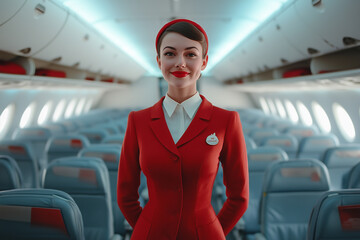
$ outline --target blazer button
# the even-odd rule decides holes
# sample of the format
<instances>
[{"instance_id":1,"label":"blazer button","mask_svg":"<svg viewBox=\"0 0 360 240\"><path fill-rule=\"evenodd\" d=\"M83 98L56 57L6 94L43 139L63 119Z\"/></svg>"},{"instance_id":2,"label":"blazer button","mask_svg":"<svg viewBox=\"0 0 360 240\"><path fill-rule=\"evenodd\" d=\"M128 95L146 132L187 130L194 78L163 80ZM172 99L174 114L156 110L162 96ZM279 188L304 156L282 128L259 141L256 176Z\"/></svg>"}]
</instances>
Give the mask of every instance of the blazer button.
<instances>
[{"instance_id":1,"label":"blazer button","mask_svg":"<svg viewBox=\"0 0 360 240\"><path fill-rule=\"evenodd\" d=\"M174 161L177 161L178 160L178 156L174 155L170 158Z\"/></svg>"}]
</instances>

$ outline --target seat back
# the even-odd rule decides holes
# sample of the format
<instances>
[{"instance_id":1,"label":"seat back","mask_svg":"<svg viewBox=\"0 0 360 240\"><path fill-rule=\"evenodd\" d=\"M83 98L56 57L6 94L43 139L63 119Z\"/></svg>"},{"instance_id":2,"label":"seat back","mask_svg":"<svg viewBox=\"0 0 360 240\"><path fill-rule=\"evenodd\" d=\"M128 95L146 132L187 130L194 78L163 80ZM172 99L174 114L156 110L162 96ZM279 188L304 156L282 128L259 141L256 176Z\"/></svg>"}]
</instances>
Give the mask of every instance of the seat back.
<instances>
[{"instance_id":1,"label":"seat back","mask_svg":"<svg viewBox=\"0 0 360 240\"><path fill-rule=\"evenodd\" d=\"M299 149L297 154L297 158L314 158L320 160L321 160L325 151L329 148L334 147L339 145L339 141L337 137L334 135L329 135L317 135L308 137L304 137L301 141L299 145Z\"/></svg>"},{"instance_id":2,"label":"seat back","mask_svg":"<svg viewBox=\"0 0 360 240\"><path fill-rule=\"evenodd\" d=\"M298 149L298 140L293 136L289 134L279 134L281 135L266 137L263 142L262 141L263 146L270 146L279 147L286 152L289 158L292 159L296 158L296 156Z\"/></svg>"},{"instance_id":3,"label":"seat back","mask_svg":"<svg viewBox=\"0 0 360 240\"><path fill-rule=\"evenodd\" d=\"M348 178L347 184L346 188L360 188L360 163L359 163L352 167L352 169L350 171Z\"/></svg>"},{"instance_id":4,"label":"seat back","mask_svg":"<svg viewBox=\"0 0 360 240\"><path fill-rule=\"evenodd\" d=\"M354 145L348 146L344 145L327 149L323 157L322 161L327 167L329 171L331 182L331 188L334 190L338 190L342 189L347 188L348 183L348 178L350 171L356 164L360 162L360 145Z\"/></svg>"},{"instance_id":5,"label":"seat back","mask_svg":"<svg viewBox=\"0 0 360 240\"><path fill-rule=\"evenodd\" d=\"M92 144L101 143L105 137L106 137L109 135L106 129L102 128L91 128L87 129L84 129L79 131L78 133L86 137Z\"/></svg>"},{"instance_id":6,"label":"seat back","mask_svg":"<svg viewBox=\"0 0 360 240\"><path fill-rule=\"evenodd\" d=\"M262 145L262 141L267 137L271 136L275 136L279 134L279 133L276 129L272 128L257 128L252 130L251 130L248 135L253 139L258 146L261 145Z\"/></svg>"},{"instance_id":7,"label":"seat back","mask_svg":"<svg viewBox=\"0 0 360 240\"><path fill-rule=\"evenodd\" d=\"M40 179L39 174L38 162L35 157L32 149L30 144L25 142L21 142L16 140L9 140L5 141L0 141L0 155L5 155L10 157L14 159L17 163L21 171L23 179L23 183L22 187L26 188L39 187L39 183Z\"/></svg>"},{"instance_id":8,"label":"seat back","mask_svg":"<svg viewBox=\"0 0 360 240\"><path fill-rule=\"evenodd\" d=\"M347 239L352 240L360 239L360 227L359 223L360 219L360 189L353 189L349 190L330 191L325 193L318 202L314 208L309 221L309 226L307 234L307 240L327 239L336 240L343 240Z\"/></svg>"},{"instance_id":9,"label":"seat back","mask_svg":"<svg viewBox=\"0 0 360 240\"><path fill-rule=\"evenodd\" d=\"M260 232L260 221L259 217L260 213L260 201L262 192L263 178L266 170L268 166L272 163L276 161L284 161L288 160L288 156L284 151L279 148L275 147L266 147L262 146L255 149L250 149L247 153L248 157L249 175L249 204L247 209L243 217L245 224L245 233L253 233Z\"/></svg>"},{"instance_id":10,"label":"seat back","mask_svg":"<svg viewBox=\"0 0 360 240\"><path fill-rule=\"evenodd\" d=\"M114 227L115 233L118 233L122 235L125 235L124 221L125 219L118 206L117 201L117 184L118 170L121 148L113 146L113 147L109 146L109 147L102 145L98 145L94 144L82 149L79 153L79 157L96 157L102 159L108 168L110 185L113 214L114 220Z\"/></svg>"},{"instance_id":11,"label":"seat back","mask_svg":"<svg viewBox=\"0 0 360 240\"><path fill-rule=\"evenodd\" d=\"M82 217L80 210L72 198L64 192L50 189L15 189L0 192L0 239L11 239L22 240L37 239L41 240L56 239L61 240L65 239L80 240L84 240L84 231Z\"/></svg>"},{"instance_id":12,"label":"seat back","mask_svg":"<svg viewBox=\"0 0 360 240\"><path fill-rule=\"evenodd\" d=\"M26 128L20 128L16 130L15 131L12 137L13 139L21 141L25 141L27 142L31 145L35 155L36 159L38 159L38 164L40 168L41 169L45 168L47 164L47 159L45 155L45 146L48 140L52 135L51 131L49 129L42 127L30 127Z\"/></svg>"},{"instance_id":13,"label":"seat back","mask_svg":"<svg viewBox=\"0 0 360 240\"><path fill-rule=\"evenodd\" d=\"M17 188L21 188L22 184L22 176L21 171L18 165L14 159L8 156L2 155L0 155L0 191L13 189Z\"/></svg>"},{"instance_id":14,"label":"seat back","mask_svg":"<svg viewBox=\"0 0 360 240\"><path fill-rule=\"evenodd\" d=\"M269 167L265 173L263 185L263 192L261 208L261 231L267 240L301 240L305 239L307 230L308 223L312 209L323 193L329 190L329 177L328 172L324 164L318 160L310 159L301 159L301 161L284 161L273 163Z\"/></svg>"},{"instance_id":15,"label":"seat back","mask_svg":"<svg viewBox=\"0 0 360 240\"><path fill-rule=\"evenodd\" d=\"M257 146L255 142L252 138L247 135L244 135L246 145L246 149L248 150L253 149L255 149Z\"/></svg>"},{"instance_id":16,"label":"seat back","mask_svg":"<svg viewBox=\"0 0 360 240\"><path fill-rule=\"evenodd\" d=\"M292 126L285 129L284 128L284 133L289 134L297 138L298 142L300 142L304 137L308 137L317 135L319 134L319 130L318 132L317 128L310 126Z\"/></svg>"},{"instance_id":17,"label":"seat back","mask_svg":"<svg viewBox=\"0 0 360 240\"><path fill-rule=\"evenodd\" d=\"M115 144L119 144L121 148L121 144L122 145L124 138L124 134L118 134L114 135L107 136L103 139L102 143L108 143Z\"/></svg>"},{"instance_id":18,"label":"seat back","mask_svg":"<svg viewBox=\"0 0 360 240\"><path fill-rule=\"evenodd\" d=\"M48 164L49 163L55 159L60 158L73 156L77 156L78 152L84 147L88 146L90 144L88 140L85 136L77 134L70 134L68 135L64 135L54 136L50 138L46 145L46 150L45 148L47 160Z\"/></svg>"},{"instance_id":19,"label":"seat back","mask_svg":"<svg viewBox=\"0 0 360 240\"><path fill-rule=\"evenodd\" d=\"M110 188L108 171L104 162L100 158L84 157L67 157L63 158L57 159L50 163L43 177L43 187L48 188L61 190L71 195L74 199L82 213L84 222L85 236L87 240L100 239L104 240L112 237L114 233L113 228L113 219L111 203Z\"/></svg>"}]
</instances>

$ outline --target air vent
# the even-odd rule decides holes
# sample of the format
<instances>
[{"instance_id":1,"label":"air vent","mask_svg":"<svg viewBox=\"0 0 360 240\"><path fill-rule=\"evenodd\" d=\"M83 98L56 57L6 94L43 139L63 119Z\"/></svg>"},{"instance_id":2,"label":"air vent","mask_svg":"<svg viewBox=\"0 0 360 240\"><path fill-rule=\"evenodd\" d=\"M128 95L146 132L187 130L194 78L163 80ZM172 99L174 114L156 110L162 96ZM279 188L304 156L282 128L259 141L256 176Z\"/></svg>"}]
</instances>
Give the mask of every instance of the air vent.
<instances>
[{"instance_id":1,"label":"air vent","mask_svg":"<svg viewBox=\"0 0 360 240\"><path fill-rule=\"evenodd\" d=\"M42 15L45 14L46 9L44 5L40 4L37 4L34 10L35 12L35 16L37 16L37 17Z\"/></svg>"},{"instance_id":2,"label":"air vent","mask_svg":"<svg viewBox=\"0 0 360 240\"><path fill-rule=\"evenodd\" d=\"M358 43L360 43L360 40L350 37L344 37L343 39L343 43L345 46L354 45Z\"/></svg>"},{"instance_id":3,"label":"air vent","mask_svg":"<svg viewBox=\"0 0 360 240\"><path fill-rule=\"evenodd\" d=\"M317 5L321 4L322 1L320 0L312 0L312 4L313 6L317 6Z\"/></svg>"},{"instance_id":4,"label":"air vent","mask_svg":"<svg viewBox=\"0 0 360 240\"><path fill-rule=\"evenodd\" d=\"M29 54L31 52L31 48L29 47L27 48L25 48L18 51L24 54Z\"/></svg>"},{"instance_id":5,"label":"air vent","mask_svg":"<svg viewBox=\"0 0 360 240\"><path fill-rule=\"evenodd\" d=\"M307 50L310 55L317 54L320 52L316 49L312 48L308 48Z\"/></svg>"}]
</instances>

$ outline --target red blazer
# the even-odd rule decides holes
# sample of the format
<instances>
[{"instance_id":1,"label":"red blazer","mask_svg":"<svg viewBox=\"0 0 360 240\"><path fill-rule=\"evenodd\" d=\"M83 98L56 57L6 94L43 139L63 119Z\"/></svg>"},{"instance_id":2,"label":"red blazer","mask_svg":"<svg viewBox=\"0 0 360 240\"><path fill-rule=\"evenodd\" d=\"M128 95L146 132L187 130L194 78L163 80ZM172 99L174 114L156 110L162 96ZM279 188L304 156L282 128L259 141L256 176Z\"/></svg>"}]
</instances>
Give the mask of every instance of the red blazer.
<instances>
[{"instance_id":1,"label":"red blazer","mask_svg":"<svg viewBox=\"0 0 360 240\"><path fill-rule=\"evenodd\" d=\"M131 239L136 240L156 240L169 239L190 240L194 239L207 240L225 240L225 237L239 220L247 208L249 194L247 156L245 142L238 113L225 110L214 106L202 96L202 102L193 120L179 141L175 145L166 123L162 106L163 98L152 107L139 111L130 113L126 132L122 147L119 167L117 191L118 204L126 219L134 229ZM222 166L227 199L217 216L211 205L211 198L214 181L218 170L219 160ZM149 200L144 208L140 207L138 189L140 182L140 170L146 176L149 195ZM215 145L209 145L206 141L207 137L215 132L219 142Z\"/></svg>"}]
</instances>

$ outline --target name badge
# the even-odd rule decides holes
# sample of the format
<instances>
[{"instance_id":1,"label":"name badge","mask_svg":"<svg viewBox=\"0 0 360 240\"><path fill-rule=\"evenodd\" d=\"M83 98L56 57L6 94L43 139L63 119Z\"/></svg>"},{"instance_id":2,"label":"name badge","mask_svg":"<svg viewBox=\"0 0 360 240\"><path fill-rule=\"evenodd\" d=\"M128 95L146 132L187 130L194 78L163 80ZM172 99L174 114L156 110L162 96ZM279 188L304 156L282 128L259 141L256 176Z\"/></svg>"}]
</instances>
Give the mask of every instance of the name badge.
<instances>
[{"instance_id":1,"label":"name badge","mask_svg":"<svg viewBox=\"0 0 360 240\"><path fill-rule=\"evenodd\" d=\"M209 145L214 145L218 144L219 141L216 135L215 134L214 132L213 134L209 135L206 139L206 143Z\"/></svg>"}]
</instances>

